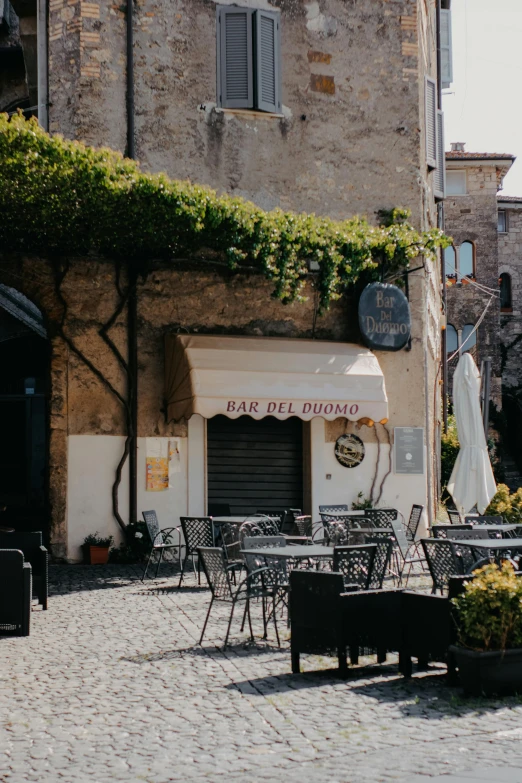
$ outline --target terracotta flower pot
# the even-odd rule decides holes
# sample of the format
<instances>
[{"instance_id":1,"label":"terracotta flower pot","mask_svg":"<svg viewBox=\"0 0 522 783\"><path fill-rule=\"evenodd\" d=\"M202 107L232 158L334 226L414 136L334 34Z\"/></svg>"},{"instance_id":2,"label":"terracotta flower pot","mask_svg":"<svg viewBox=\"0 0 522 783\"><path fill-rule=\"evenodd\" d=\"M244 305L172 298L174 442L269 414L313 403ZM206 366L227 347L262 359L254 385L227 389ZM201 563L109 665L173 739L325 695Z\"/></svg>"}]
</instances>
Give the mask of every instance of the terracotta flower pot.
<instances>
[{"instance_id":1,"label":"terracotta flower pot","mask_svg":"<svg viewBox=\"0 0 522 783\"><path fill-rule=\"evenodd\" d=\"M109 546L98 546L86 545L84 548L84 555L86 563L91 565L100 564L107 564L109 556Z\"/></svg>"}]
</instances>

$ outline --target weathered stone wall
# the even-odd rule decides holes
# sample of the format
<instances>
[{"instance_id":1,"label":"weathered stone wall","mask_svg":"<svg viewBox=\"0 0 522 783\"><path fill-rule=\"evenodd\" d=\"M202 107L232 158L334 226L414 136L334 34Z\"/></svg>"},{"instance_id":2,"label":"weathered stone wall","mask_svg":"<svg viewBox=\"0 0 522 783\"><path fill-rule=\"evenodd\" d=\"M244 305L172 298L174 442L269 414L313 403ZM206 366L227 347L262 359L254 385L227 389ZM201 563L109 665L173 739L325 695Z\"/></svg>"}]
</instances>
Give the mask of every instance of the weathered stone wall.
<instances>
[{"instance_id":1,"label":"weathered stone wall","mask_svg":"<svg viewBox=\"0 0 522 783\"><path fill-rule=\"evenodd\" d=\"M243 0L243 5L281 9L282 26L283 117L257 112L216 109L216 0L143 0L135 5L135 100L137 157L147 169L202 183L252 199L261 206L313 211L339 218L359 212L373 218L377 210L402 204L411 208L416 224L429 221L431 178L426 172L423 139L424 73L435 75L434 0L370 0L348 4L339 0L255 0ZM124 151L126 142L125 86L125 19L119 7L90 2L51 0L50 71L51 129L96 145L105 144Z\"/></svg>"},{"instance_id":2,"label":"weathered stone wall","mask_svg":"<svg viewBox=\"0 0 522 783\"><path fill-rule=\"evenodd\" d=\"M502 209L506 208L508 224L508 233L499 235L499 275L506 272L511 276L512 296L512 313L504 312L500 314L500 335L502 358L502 378L505 391L520 390L522 383L522 203L510 205L507 209L505 204L500 205Z\"/></svg>"},{"instance_id":3,"label":"weathered stone wall","mask_svg":"<svg viewBox=\"0 0 522 783\"><path fill-rule=\"evenodd\" d=\"M498 292L497 188L500 180L501 172L493 165L482 165L477 162L477 166L467 166L467 195L449 196L445 202L445 231L453 238L456 249L465 241L472 241L475 251L475 282ZM492 295L483 291L464 279L462 285L447 286L447 321L458 331L468 324L476 324ZM501 376L499 341L499 296L495 296L477 333L477 345L474 354L478 367L484 358L492 358L492 398L497 406L501 406ZM458 360L458 356L448 365L451 378ZM462 167L457 161L447 166L457 170Z\"/></svg>"}]
</instances>

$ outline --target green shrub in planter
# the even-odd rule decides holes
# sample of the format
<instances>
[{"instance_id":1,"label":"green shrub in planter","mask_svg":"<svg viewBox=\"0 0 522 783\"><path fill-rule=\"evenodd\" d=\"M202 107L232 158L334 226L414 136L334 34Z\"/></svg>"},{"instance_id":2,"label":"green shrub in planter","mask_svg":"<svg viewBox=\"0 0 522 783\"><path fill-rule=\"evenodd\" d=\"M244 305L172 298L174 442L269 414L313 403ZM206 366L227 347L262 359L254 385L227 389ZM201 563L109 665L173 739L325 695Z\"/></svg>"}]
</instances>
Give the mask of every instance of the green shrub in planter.
<instances>
[{"instance_id":1,"label":"green shrub in planter","mask_svg":"<svg viewBox=\"0 0 522 783\"><path fill-rule=\"evenodd\" d=\"M459 645L449 649L455 655L461 682L466 691L475 695L485 694L522 692L522 579L517 577L511 563L506 563L500 568L493 563L479 570L475 578L466 583L462 594L453 600L458 628Z\"/></svg>"}]
</instances>

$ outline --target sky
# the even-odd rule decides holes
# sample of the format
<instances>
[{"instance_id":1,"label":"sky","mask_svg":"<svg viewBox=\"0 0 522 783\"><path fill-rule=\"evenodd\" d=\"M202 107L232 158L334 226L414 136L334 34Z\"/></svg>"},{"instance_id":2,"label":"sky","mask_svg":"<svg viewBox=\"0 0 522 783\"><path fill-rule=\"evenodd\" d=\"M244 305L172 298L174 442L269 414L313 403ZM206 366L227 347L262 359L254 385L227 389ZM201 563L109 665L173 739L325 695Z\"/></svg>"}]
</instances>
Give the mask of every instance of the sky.
<instances>
[{"instance_id":1,"label":"sky","mask_svg":"<svg viewBox=\"0 0 522 783\"><path fill-rule=\"evenodd\" d=\"M451 0L453 35L453 60L454 78L451 87L443 92L443 107L445 114L445 129L446 149L450 149L450 142L461 141L466 142L466 151L512 153L518 158L504 181L504 194L522 196L522 49L522 0Z\"/></svg>"}]
</instances>

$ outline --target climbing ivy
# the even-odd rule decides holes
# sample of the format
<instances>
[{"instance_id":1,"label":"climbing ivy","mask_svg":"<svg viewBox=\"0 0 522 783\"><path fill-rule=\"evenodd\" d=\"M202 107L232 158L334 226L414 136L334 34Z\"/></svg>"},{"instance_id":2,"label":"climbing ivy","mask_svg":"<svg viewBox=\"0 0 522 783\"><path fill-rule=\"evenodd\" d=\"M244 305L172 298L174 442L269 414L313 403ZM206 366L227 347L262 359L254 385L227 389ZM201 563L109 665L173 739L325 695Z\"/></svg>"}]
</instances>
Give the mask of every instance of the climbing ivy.
<instances>
[{"instance_id":1,"label":"climbing ivy","mask_svg":"<svg viewBox=\"0 0 522 783\"><path fill-rule=\"evenodd\" d=\"M419 255L431 256L438 247L444 247L450 242L437 228L420 234L407 222L408 212L394 209L385 225L375 226L358 217L343 221L276 210L268 212L243 199L217 194L212 189L184 181L175 181L162 174L153 175L141 172L137 164L108 149L96 149L43 132L34 118L27 120L20 114L9 119L4 113L0 118L0 247L3 251L46 256L78 256L92 253L137 264L158 260L168 263L183 259L226 263L231 270L255 270L274 282L273 295L286 303L301 298L310 262L318 262L316 282L321 310L363 276L365 280L379 277L383 264L388 276L406 270L411 259Z\"/></svg>"}]
</instances>

